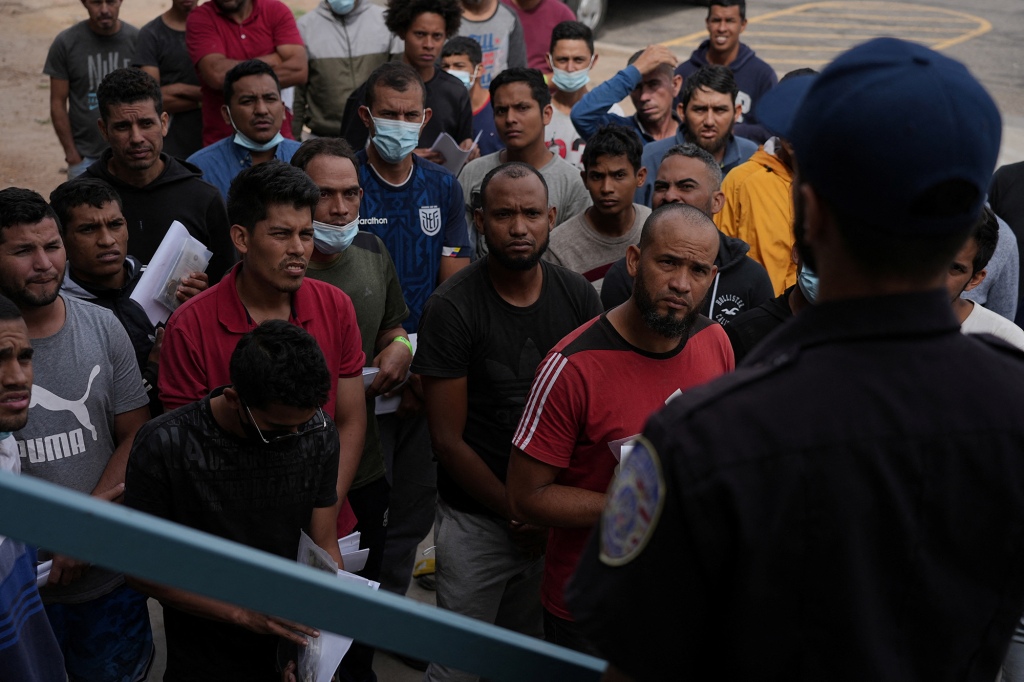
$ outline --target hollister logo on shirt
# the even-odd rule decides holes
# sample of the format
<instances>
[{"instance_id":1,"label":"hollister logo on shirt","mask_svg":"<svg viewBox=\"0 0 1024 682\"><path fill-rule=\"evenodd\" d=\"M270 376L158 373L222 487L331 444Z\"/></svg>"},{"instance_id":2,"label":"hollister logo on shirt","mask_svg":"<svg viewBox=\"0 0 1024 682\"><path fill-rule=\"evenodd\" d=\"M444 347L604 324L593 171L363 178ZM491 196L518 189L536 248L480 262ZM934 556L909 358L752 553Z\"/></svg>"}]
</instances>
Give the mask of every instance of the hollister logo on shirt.
<instances>
[{"instance_id":1,"label":"hollister logo on shirt","mask_svg":"<svg viewBox=\"0 0 1024 682\"><path fill-rule=\"evenodd\" d=\"M428 206L419 208L419 214L421 229L426 236L434 236L441 230L441 213L438 206Z\"/></svg>"}]
</instances>

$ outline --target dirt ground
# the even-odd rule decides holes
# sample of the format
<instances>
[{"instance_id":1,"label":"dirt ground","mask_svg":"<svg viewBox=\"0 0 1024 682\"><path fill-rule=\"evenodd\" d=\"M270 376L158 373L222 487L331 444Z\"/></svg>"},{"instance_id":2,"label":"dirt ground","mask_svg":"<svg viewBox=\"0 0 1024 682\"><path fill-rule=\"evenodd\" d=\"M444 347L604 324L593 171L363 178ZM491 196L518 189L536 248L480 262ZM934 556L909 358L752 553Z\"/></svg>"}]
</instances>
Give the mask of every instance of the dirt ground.
<instances>
[{"instance_id":1,"label":"dirt ground","mask_svg":"<svg viewBox=\"0 0 1024 682\"><path fill-rule=\"evenodd\" d=\"M64 155L51 126L49 114L49 79L42 72L49 46L58 32L87 17L80 0L0 0L0 120L8 121L6 137L0 145L0 187L14 185L33 189L47 196L52 189L66 179ZM119 17L139 28L169 7L169 0L125 0ZM295 9L308 10L315 6L318 0L289 0L287 4Z\"/></svg>"}]
</instances>

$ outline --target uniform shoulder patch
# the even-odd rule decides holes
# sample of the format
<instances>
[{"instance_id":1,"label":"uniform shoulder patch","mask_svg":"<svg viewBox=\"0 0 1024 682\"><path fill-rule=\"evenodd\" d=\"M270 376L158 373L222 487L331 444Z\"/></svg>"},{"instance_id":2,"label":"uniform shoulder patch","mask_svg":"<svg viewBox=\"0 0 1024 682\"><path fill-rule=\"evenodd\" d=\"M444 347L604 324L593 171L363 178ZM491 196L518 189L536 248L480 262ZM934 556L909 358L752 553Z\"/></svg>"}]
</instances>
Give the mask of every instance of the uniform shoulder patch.
<instances>
[{"instance_id":1,"label":"uniform shoulder patch","mask_svg":"<svg viewBox=\"0 0 1024 682\"><path fill-rule=\"evenodd\" d=\"M657 525L664 503L666 488L660 461L653 445L641 435L636 441L628 457L620 465L620 469L608 493L608 499L602 515L600 527L600 560L608 566L621 566L629 563L642 552Z\"/></svg>"}]
</instances>

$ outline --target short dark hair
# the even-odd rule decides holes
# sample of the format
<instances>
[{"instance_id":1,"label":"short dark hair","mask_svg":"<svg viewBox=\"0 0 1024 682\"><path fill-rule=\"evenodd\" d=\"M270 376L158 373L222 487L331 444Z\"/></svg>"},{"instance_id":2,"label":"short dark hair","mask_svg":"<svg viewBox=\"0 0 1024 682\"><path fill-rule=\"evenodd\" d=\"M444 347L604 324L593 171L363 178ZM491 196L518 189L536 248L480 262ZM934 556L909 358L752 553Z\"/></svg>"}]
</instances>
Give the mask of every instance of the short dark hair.
<instances>
[{"instance_id":1,"label":"short dark hair","mask_svg":"<svg viewBox=\"0 0 1024 682\"><path fill-rule=\"evenodd\" d=\"M975 224L971 236L977 244L977 251L972 262L973 271L972 275L986 268L996 250L999 239L999 224L996 215L988 206L984 206L978 220Z\"/></svg>"},{"instance_id":2,"label":"short dark hair","mask_svg":"<svg viewBox=\"0 0 1024 682\"><path fill-rule=\"evenodd\" d=\"M387 7L384 15L386 27L396 36L403 38L411 27L417 17L425 13L432 13L441 16L444 21L446 36L450 37L458 33L462 19L461 5L458 0L388 0Z\"/></svg>"},{"instance_id":3,"label":"short dark hair","mask_svg":"<svg viewBox=\"0 0 1024 682\"><path fill-rule=\"evenodd\" d=\"M559 23L553 28L549 48L549 52L553 52L555 48L556 43L562 40L581 40L585 42L593 56L595 50L593 32L589 27L578 21L564 21Z\"/></svg>"},{"instance_id":4,"label":"short dark hair","mask_svg":"<svg viewBox=\"0 0 1024 682\"><path fill-rule=\"evenodd\" d=\"M479 65L482 61L482 49L479 42L475 39L467 36L457 36L448 40L443 47L441 54L442 58L457 55L465 55L474 66Z\"/></svg>"},{"instance_id":5,"label":"short dark hair","mask_svg":"<svg viewBox=\"0 0 1024 682\"><path fill-rule=\"evenodd\" d=\"M32 190L15 187L8 187L0 191L0 243L3 243L3 230L18 225L35 225L47 218L52 218L60 229L61 222L57 215L41 195Z\"/></svg>"},{"instance_id":6,"label":"short dark hair","mask_svg":"<svg viewBox=\"0 0 1024 682\"><path fill-rule=\"evenodd\" d=\"M411 85L416 85L421 89L424 108L426 104L426 87L419 73L410 65L397 61L389 61L379 66L372 72L366 82L365 97L365 104L372 112L377 87L384 87L405 93Z\"/></svg>"},{"instance_id":7,"label":"short dark hair","mask_svg":"<svg viewBox=\"0 0 1024 682\"><path fill-rule=\"evenodd\" d=\"M710 15L711 7L716 6L726 7L735 6L739 6L741 20L746 20L746 0L710 0L708 4L709 9L708 12L708 18Z\"/></svg>"},{"instance_id":8,"label":"short dark hair","mask_svg":"<svg viewBox=\"0 0 1024 682\"><path fill-rule=\"evenodd\" d=\"M708 151L692 143L685 143L678 145L674 145L666 151L661 160L662 163L671 156L677 155L698 160L704 163L715 190L721 189L721 185L723 178L722 170L718 163Z\"/></svg>"},{"instance_id":9,"label":"short dark hair","mask_svg":"<svg viewBox=\"0 0 1024 682\"><path fill-rule=\"evenodd\" d=\"M733 104L735 104L739 89L732 71L728 67L717 65L705 65L686 79L686 83L682 93L681 100L685 110L693 94L697 89L703 87L718 93L729 94Z\"/></svg>"},{"instance_id":10,"label":"short dark hair","mask_svg":"<svg viewBox=\"0 0 1024 682\"><path fill-rule=\"evenodd\" d=\"M52 191L49 198L51 207L58 217L61 234L64 234L70 222L71 211L79 206L86 205L96 208L100 208L106 203L115 202L123 213L123 202L114 188L106 182L98 178L82 177L78 178L65 182Z\"/></svg>"},{"instance_id":11,"label":"short dark hair","mask_svg":"<svg viewBox=\"0 0 1024 682\"><path fill-rule=\"evenodd\" d=\"M609 156L613 157L626 156L636 174L641 166L643 147L635 131L623 126L611 124L601 127L587 142L581 160L585 169L589 169L602 156Z\"/></svg>"},{"instance_id":12,"label":"short dark hair","mask_svg":"<svg viewBox=\"0 0 1024 682\"><path fill-rule=\"evenodd\" d=\"M638 247L642 251L650 244L655 227L672 213L678 213L682 219L692 223L708 223L717 230L713 220L699 208L683 203L667 203L653 210L646 220L643 225Z\"/></svg>"},{"instance_id":13,"label":"short dark hair","mask_svg":"<svg viewBox=\"0 0 1024 682\"><path fill-rule=\"evenodd\" d=\"M251 231L257 223L267 218L269 205L290 205L297 209L308 208L313 215L319 200L319 188L301 169L275 159L243 170L232 181L228 194L227 209L230 222Z\"/></svg>"},{"instance_id":14,"label":"short dark hair","mask_svg":"<svg viewBox=\"0 0 1024 682\"><path fill-rule=\"evenodd\" d=\"M0 321L6 321L22 319L23 316L20 310L15 303L8 298L0 294Z\"/></svg>"},{"instance_id":15,"label":"short dark hair","mask_svg":"<svg viewBox=\"0 0 1024 682\"><path fill-rule=\"evenodd\" d=\"M278 76L271 66L267 63L258 59L250 59L238 63L227 72L224 78L223 91L224 103L230 106L231 100L233 96L235 83L242 78L255 75L268 75L272 77L277 87L279 94L281 90L281 84Z\"/></svg>"},{"instance_id":16,"label":"short dark hair","mask_svg":"<svg viewBox=\"0 0 1024 682\"><path fill-rule=\"evenodd\" d=\"M162 96L159 84L148 74L137 68L121 68L113 70L103 78L97 89L97 99L101 117L105 123L108 119L110 106L135 103L152 99L157 114L162 114Z\"/></svg>"},{"instance_id":17,"label":"short dark hair","mask_svg":"<svg viewBox=\"0 0 1024 682\"><path fill-rule=\"evenodd\" d=\"M331 377L322 351L314 337L300 327L283 320L268 320L244 335L238 342L229 362L230 379L241 400L251 407L265 409L274 404L307 409L321 407L327 401L331 385Z\"/></svg>"},{"instance_id":18,"label":"short dark hair","mask_svg":"<svg viewBox=\"0 0 1024 682\"><path fill-rule=\"evenodd\" d=\"M545 193L545 204L549 206L549 190L546 181L541 173L532 166L521 162L509 162L498 166L490 171L485 175L480 187L479 193L481 209L485 208L487 191L489 184L494 178L499 176L517 179L523 178L532 175L539 178Z\"/></svg>"},{"instance_id":19,"label":"short dark hair","mask_svg":"<svg viewBox=\"0 0 1024 682\"><path fill-rule=\"evenodd\" d=\"M525 83L530 87L531 95L538 103L541 110L550 104L552 95L541 71L530 68L517 67L507 69L496 75L492 80L489 87L489 92L493 100L498 89L507 85L520 82Z\"/></svg>"},{"instance_id":20,"label":"short dark hair","mask_svg":"<svg viewBox=\"0 0 1024 682\"><path fill-rule=\"evenodd\" d=\"M332 137L321 137L307 140L303 142L293 155L291 159L291 165L305 171L310 162L316 157L322 155L349 159L358 173L359 162L357 157L350 145L345 139Z\"/></svg>"}]
</instances>

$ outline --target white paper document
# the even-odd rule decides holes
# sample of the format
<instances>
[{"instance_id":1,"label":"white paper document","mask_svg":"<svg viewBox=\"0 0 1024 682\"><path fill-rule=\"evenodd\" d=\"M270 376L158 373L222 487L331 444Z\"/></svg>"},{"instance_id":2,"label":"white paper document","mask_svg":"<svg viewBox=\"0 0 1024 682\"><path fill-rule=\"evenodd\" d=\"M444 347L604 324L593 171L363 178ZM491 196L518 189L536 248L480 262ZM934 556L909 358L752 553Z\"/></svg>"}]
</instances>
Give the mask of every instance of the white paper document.
<instances>
[{"instance_id":1,"label":"white paper document","mask_svg":"<svg viewBox=\"0 0 1024 682\"><path fill-rule=\"evenodd\" d=\"M364 367L362 370L362 375L364 390L368 388L372 384L380 370L380 368L374 367Z\"/></svg>"},{"instance_id":2,"label":"white paper document","mask_svg":"<svg viewBox=\"0 0 1024 682\"><path fill-rule=\"evenodd\" d=\"M299 648L298 677L299 682L330 682L339 664L351 646L353 639L321 630L318 638L307 637L307 646ZM307 534L301 532L297 561L301 564L335 574L338 579L357 583L374 590L379 587L379 583L362 578L347 571L338 570L336 563L327 552L315 544ZM359 533L354 533L339 540L339 549L344 541L347 548L351 548L353 536L356 550L359 544Z\"/></svg>"},{"instance_id":3,"label":"white paper document","mask_svg":"<svg viewBox=\"0 0 1024 682\"><path fill-rule=\"evenodd\" d=\"M204 245L189 234L186 228L179 221L173 221L130 297L141 305L154 325L165 323L171 314L181 302L177 300L176 292L182 278L192 272L205 271L213 254Z\"/></svg>"},{"instance_id":4,"label":"white paper document","mask_svg":"<svg viewBox=\"0 0 1024 682\"><path fill-rule=\"evenodd\" d=\"M52 560L48 560L41 563L36 566L37 570L37 577L36 584L37 588L40 588L47 584L52 566Z\"/></svg>"},{"instance_id":5,"label":"white paper document","mask_svg":"<svg viewBox=\"0 0 1024 682\"><path fill-rule=\"evenodd\" d=\"M345 571L353 573L360 571L365 567L370 548L359 550L361 535L357 530L344 538L338 540L339 550L345 567Z\"/></svg>"},{"instance_id":6,"label":"white paper document","mask_svg":"<svg viewBox=\"0 0 1024 682\"><path fill-rule=\"evenodd\" d=\"M457 176L465 164L472 150L463 150L459 147L459 143L447 132L441 132L436 139L431 148L432 151L436 151L442 154L445 158L444 167L452 173Z\"/></svg>"}]
</instances>

